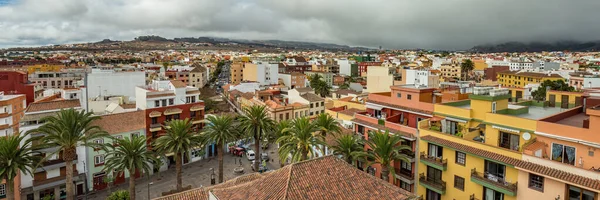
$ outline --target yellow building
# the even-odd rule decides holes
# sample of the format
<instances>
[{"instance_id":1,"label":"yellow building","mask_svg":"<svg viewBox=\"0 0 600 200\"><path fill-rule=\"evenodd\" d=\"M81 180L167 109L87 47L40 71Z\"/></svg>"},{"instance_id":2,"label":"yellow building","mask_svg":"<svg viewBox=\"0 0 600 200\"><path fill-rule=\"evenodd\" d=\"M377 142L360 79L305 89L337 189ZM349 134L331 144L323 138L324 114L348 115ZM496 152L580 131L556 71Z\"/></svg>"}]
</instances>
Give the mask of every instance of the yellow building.
<instances>
[{"instance_id":1,"label":"yellow building","mask_svg":"<svg viewBox=\"0 0 600 200\"><path fill-rule=\"evenodd\" d=\"M550 74L542 73L528 72L506 71L498 72L497 75L498 84L505 87L513 87L522 88L529 84L540 84L546 80L552 80L550 81L560 80L564 80L564 78L557 74Z\"/></svg>"},{"instance_id":2,"label":"yellow building","mask_svg":"<svg viewBox=\"0 0 600 200\"><path fill-rule=\"evenodd\" d=\"M53 65L43 64L41 65L36 65L27 67L27 70L29 74L32 74L36 72L59 72L65 67L62 65Z\"/></svg>"},{"instance_id":3,"label":"yellow building","mask_svg":"<svg viewBox=\"0 0 600 200\"><path fill-rule=\"evenodd\" d=\"M474 70L483 70L488 67L487 62L486 64L485 60L479 59L475 59L474 61L473 59L474 66Z\"/></svg>"},{"instance_id":4,"label":"yellow building","mask_svg":"<svg viewBox=\"0 0 600 200\"><path fill-rule=\"evenodd\" d=\"M551 90L546 92L546 101L548 102L548 106L552 107L571 108L582 105L583 103L582 97L583 93L581 92L573 92L559 91Z\"/></svg>"},{"instance_id":5,"label":"yellow building","mask_svg":"<svg viewBox=\"0 0 600 200\"><path fill-rule=\"evenodd\" d=\"M230 69L230 78L231 84L236 85L241 83L243 79L243 73L244 67L243 63L232 63Z\"/></svg>"},{"instance_id":6,"label":"yellow building","mask_svg":"<svg viewBox=\"0 0 600 200\"><path fill-rule=\"evenodd\" d=\"M257 76L258 70L258 66L257 64L249 63L244 63L243 66L243 71L242 73L243 81L248 81L257 82L258 80Z\"/></svg>"},{"instance_id":7,"label":"yellow building","mask_svg":"<svg viewBox=\"0 0 600 200\"><path fill-rule=\"evenodd\" d=\"M447 79L448 78L453 78L460 79L461 77L461 71L460 64L457 62L452 61L454 62L450 63L444 63L440 65L441 76Z\"/></svg>"},{"instance_id":8,"label":"yellow building","mask_svg":"<svg viewBox=\"0 0 600 200\"><path fill-rule=\"evenodd\" d=\"M540 170L543 166L523 161L522 156L523 147L534 141L538 120L561 112L561 108L547 108L532 106L531 102L522 102L518 104L510 104L508 100L511 96L506 88L496 89L489 87L475 88L475 94L470 95L468 100L458 101L435 105L433 118L420 121L419 126L420 141L419 146L420 155L417 169L419 176L417 193L427 199L491 199L512 200L517 199L517 192L528 192L517 188L526 183L517 182L525 178L519 176L546 175L559 172L551 169Z\"/></svg>"}]
</instances>

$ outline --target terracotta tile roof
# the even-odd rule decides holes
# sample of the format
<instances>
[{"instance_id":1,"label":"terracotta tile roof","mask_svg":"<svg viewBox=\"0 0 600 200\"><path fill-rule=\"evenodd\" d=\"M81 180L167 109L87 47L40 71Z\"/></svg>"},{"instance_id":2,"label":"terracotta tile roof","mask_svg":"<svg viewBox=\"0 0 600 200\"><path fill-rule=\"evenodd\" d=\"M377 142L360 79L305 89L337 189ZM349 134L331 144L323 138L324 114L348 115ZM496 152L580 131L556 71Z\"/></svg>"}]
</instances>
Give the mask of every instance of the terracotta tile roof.
<instances>
[{"instance_id":1,"label":"terracotta tile roof","mask_svg":"<svg viewBox=\"0 0 600 200\"><path fill-rule=\"evenodd\" d=\"M332 146L337 145L337 144L336 140L338 136L339 137L346 135L350 135L354 134L353 130L342 127L340 127L341 131L340 133L334 134L327 134L325 138L325 142L330 146Z\"/></svg>"},{"instance_id":2,"label":"terracotta tile roof","mask_svg":"<svg viewBox=\"0 0 600 200\"><path fill-rule=\"evenodd\" d=\"M177 88L182 88L186 87L186 84L184 82L177 80L171 80L170 83L173 84L174 87Z\"/></svg>"},{"instance_id":3,"label":"terracotta tile roof","mask_svg":"<svg viewBox=\"0 0 600 200\"><path fill-rule=\"evenodd\" d=\"M460 151L466 152L477 156L482 157L501 162L514 166L515 168L519 168L535 173L551 177L589 188L597 190L600 190L600 180L585 177L560 170L537 164L517 159L499 154L480 149L463 144L458 143L446 140L430 135L421 137L421 139L427 141L431 142Z\"/></svg>"},{"instance_id":4,"label":"terracotta tile roof","mask_svg":"<svg viewBox=\"0 0 600 200\"><path fill-rule=\"evenodd\" d=\"M354 97L345 97L343 98L338 99L341 101L346 101L347 102L351 101Z\"/></svg>"},{"instance_id":5,"label":"terracotta tile roof","mask_svg":"<svg viewBox=\"0 0 600 200\"><path fill-rule=\"evenodd\" d=\"M309 106L307 104L303 104L298 102L294 102L296 103L291 104L291 106L296 107L302 107Z\"/></svg>"},{"instance_id":6,"label":"terracotta tile roof","mask_svg":"<svg viewBox=\"0 0 600 200\"><path fill-rule=\"evenodd\" d=\"M198 90L195 90L191 91L186 91L186 94L198 94L202 93Z\"/></svg>"},{"instance_id":7,"label":"terracotta tile roof","mask_svg":"<svg viewBox=\"0 0 600 200\"><path fill-rule=\"evenodd\" d=\"M333 156L326 156L297 163L291 164L273 172L265 173L261 176L243 178L232 183L229 181L223 184L202 190L198 189L192 190L169 196L160 198L164 200L177 199L208 199L208 190L219 199L302 199L309 200L313 199L317 200L328 199L397 199L402 200L413 199L417 199L415 196L400 188L362 171Z\"/></svg>"},{"instance_id":8,"label":"terracotta tile roof","mask_svg":"<svg viewBox=\"0 0 600 200\"><path fill-rule=\"evenodd\" d=\"M300 96L310 102L323 101L325 100L321 97L315 94L310 93L306 93L306 94Z\"/></svg>"},{"instance_id":9,"label":"terracotta tile roof","mask_svg":"<svg viewBox=\"0 0 600 200\"><path fill-rule=\"evenodd\" d=\"M141 111L126 112L101 116L99 120L93 122L92 125L100 126L102 129L110 134L115 134L145 129L146 126L145 121L144 110L139 110Z\"/></svg>"},{"instance_id":10,"label":"terracotta tile roof","mask_svg":"<svg viewBox=\"0 0 600 200\"><path fill-rule=\"evenodd\" d=\"M61 100L55 101L41 102L37 102L31 103L28 107L26 112L38 112L42 111L55 110L72 108L81 107L80 102L77 98L72 100Z\"/></svg>"},{"instance_id":11,"label":"terracotta tile roof","mask_svg":"<svg viewBox=\"0 0 600 200\"><path fill-rule=\"evenodd\" d=\"M379 101L377 101L369 99L367 102L381 105L394 108L416 112L427 114L429 114L430 115L434 113L431 111L423 110L410 107L401 106L393 104L383 102Z\"/></svg>"},{"instance_id":12,"label":"terracotta tile roof","mask_svg":"<svg viewBox=\"0 0 600 200\"><path fill-rule=\"evenodd\" d=\"M301 93L308 92L312 92L313 90L314 89L307 87L303 87L305 88L296 88L294 89Z\"/></svg>"},{"instance_id":13,"label":"terracotta tile roof","mask_svg":"<svg viewBox=\"0 0 600 200\"><path fill-rule=\"evenodd\" d=\"M348 109L340 111L338 112L340 113L351 116L355 116L353 115L358 112L363 112L366 110L362 110L355 108L351 108L349 109Z\"/></svg>"},{"instance_id":14,"label":"terracotta tile roof","mask_svg":"<svg viewBox=\"0 0 600 200\"><path fill-rule=\"evenodd\" d=\"M190 71L191 72L193 73L198 72L206 72L207 68L199 64L198 64L194 63L196 64L191 65L195 68Z\"/></svg>"},{"instance_id":15,"label":"terracotta tile roof","mask_svg":"<svg viewBox=\"0 0 600 200\"><path fill-rule=\"evenodd\" d=\"M136 104L134 103L130 104L124 104L120 105L122 108L127 109L131 109L136 108Z\"/></svg>"},{"instance_id":16,"label":"terracotta tile roof","mask_svg":"<svg viewBox=\"0 0 600 200\"><path fill-rule=\"evenodd\" d=\"M213 189L224 188L233 186L256 180L257 179L263 177L263 175L259 173L253 173L244 175L214 186L197 188L183 192L178 193L162 197L156 198L156 200L209 200L209 191Z\"/></svg>"},{"instance_id":17,"label":"terracotta tile roof","mask_svg":"<svg viewBox=\"0 0 600 200\"><path fill-rule=\"evenodd\" d=\"M254 93L250 92L246 92L248 93L242 93L241 96L246 99L253 99L254 95Z\"/></svg>"},{"instance_id":18,"label":"terracotta tile roof","mask_svg":"<svg viewBox=\"0 0 600 200\"><path fill-rule=\"evenodd\" d=\"M394 130L384 126L385 125L381 125L372 123L359 119L355 119L357 118L353 119L352 118L352 122L363 125L372 127L382 131L386 131L387 130L391 133L403 136L409 138L414 138L416 137L412 134L405 132Z\"/></svg>"},{"instance_id":19,"label":"terracotta tile roof","mask_svg":"<svg viewBox=\"0 0 600 200\"><path fill-rule=\"evenodd\" d=\"M157 94L147 95L146 98L155 98L160 97L171 96L175 96L175 94L173 93L165 93L161 94Z\"/></svg>"}]
</instances>

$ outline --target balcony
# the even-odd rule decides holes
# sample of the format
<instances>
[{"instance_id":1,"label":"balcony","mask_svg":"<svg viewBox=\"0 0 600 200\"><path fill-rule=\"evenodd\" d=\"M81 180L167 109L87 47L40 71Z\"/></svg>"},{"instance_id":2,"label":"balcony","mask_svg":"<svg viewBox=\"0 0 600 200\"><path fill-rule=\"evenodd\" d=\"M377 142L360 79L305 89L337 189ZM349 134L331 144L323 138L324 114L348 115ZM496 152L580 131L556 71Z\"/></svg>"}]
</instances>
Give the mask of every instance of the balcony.
<instances>
[{"instance_id":1,"label":"balcony","mask_svg":"<svg viewBox=\"0 0 600 200\"><path fill-rule=\"evenodd\" d=\"M445 171L447 168L447 159L440 158L432 156L427 155L425 152L421 152L420 157L421 162L427 165L440 170Z\"/></svg>"},{"instance_id":2,"label":"balcony","mask_svg":"<svg viewBox=\"0 0 600 200\"><path fill-rule=\"evenodd\" d=\"M488 173L487 172L481 173L482 172L477 172L476 169L472 169L471 172L471 181L486 187L510 196L516 196L517 190L517 183L511 183L504 180L504 179Z\"/></svg>"},{"instance_id":3,"label":"balcony","mask_svg":"<svg viewBox=\"0 0 600 200\"><path fill-rule=\"evenodd\" d=\"M414 184L414 177L413 172L408 170L399 168L395 168L395 174L396 178L401 179L401 180L410 184Z\"/></svg>"},{"instance_id":4,"label":"balcony","mask_svg":"<svg viewBox=\"0 0 600 200\"><path fill-rule=\"evenodd\" d=\"M426 188L434 191L440 194L445 194L446 184L446 182L442 180L437 180L433 178L425 176L422 172L419 176L419 184Z\"/></svg>"},{"instance_id":5,"label":"balcony","mask_svg":"<svg viewBox=\"0 0 600 200\"><path fill-rule=\"evenodd\" d=\"M400 153L406 155L407 155L409 162L415 162L415 152L410 150L401 150Z\"/></svg>"},{"instance_id":6,"label":"balcony","mask_svg":"<svg viewBox=\"0 0 600 200\"><path fill-rule=\"evenodd\" d=\"M56 177L40 180L33 180L33 186L36 187L40 187L43 185L47 185L42 187L46 187L52 185L52 186L64 184L66 179L66 175L61 175ZM75 168L73 171L74 181L75 179L75 177L79 174L77 170Z\"/></svg>"},{"instance_id":7,"label":"balcony","mask_svg":"<svg viewBox=\"0 0 600 200\"><path fill-rule=\"evenodd\" d=\"M66 165L65 161L61 158L57 158L59 159L51 160L47 161L42 163L41 166L34 170L36 172L46 171L56 169L63 167L67 166ZM74 164L76 164L78 160L77 154L76 156L72 162Z\"/></svg>"},{"instance_id":8,"label":"balcony","mask_svg":"<svg viewBox=\"0 0 600 200\"><path fill-rule=\"evenodd\" d=\"M359 112L361 113L356 113L354 117L356 121L360 121L359 124L364 123L369 123L364 125L368 126L373 129L378 129L383 131L388 130L393 133L395 133L401 136L405 139L413 141L415 138L416 133L416 129L410 127L395 123L390 122L386 122L386 119L381 118L381 120L375 117L371 117L373 116L367 112Z\"/></svg>"},{"instance_id":9,"label":"balcony","mask_svg":"<svg viewBox=\"0 0 600 200\"><path fill-rule=\"evenodd\" d=\"M469 200L479 200L478 197L477 199L473 193L471 196L470 194Z\"/></svg>"},{"instance_id":10,"label":"balcony","mask_svg":"<svg viewBox=\"0 0 600 200\"><path fill-rule=\"evenodd\" d=\"M162 130L162 125L159 123L154 123L156 124L151 124L150 127L150 131L153 132L159 131Z\"/></svg>"}]
</instances>

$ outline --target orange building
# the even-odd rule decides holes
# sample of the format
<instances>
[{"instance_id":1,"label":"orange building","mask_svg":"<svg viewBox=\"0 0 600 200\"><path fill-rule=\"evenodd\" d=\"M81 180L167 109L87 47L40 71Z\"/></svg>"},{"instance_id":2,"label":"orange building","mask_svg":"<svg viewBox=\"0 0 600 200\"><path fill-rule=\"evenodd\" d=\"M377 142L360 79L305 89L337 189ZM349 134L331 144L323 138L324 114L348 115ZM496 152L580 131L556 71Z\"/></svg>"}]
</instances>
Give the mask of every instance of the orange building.
<instances>
[{"instance_id":1,"label":"orange building","mask_svg":"<svg viewBox=\"0 0 600 200\"><path fill-rule=\"evenodd\" d=\"M19 133L19 124L22 116L26 107L26 98L24 94L16 95L5 95L0 91L0 137L4 137L12 135ZM17 174L13 182L14 194L15 199L19 200L21 195L20 194L20 174ZM5 184L11 184L6 182L3 178L0 184L0 199L4 199L6 196L6 192L8 192L8 188Z\"/></svg>"}]
</instances>

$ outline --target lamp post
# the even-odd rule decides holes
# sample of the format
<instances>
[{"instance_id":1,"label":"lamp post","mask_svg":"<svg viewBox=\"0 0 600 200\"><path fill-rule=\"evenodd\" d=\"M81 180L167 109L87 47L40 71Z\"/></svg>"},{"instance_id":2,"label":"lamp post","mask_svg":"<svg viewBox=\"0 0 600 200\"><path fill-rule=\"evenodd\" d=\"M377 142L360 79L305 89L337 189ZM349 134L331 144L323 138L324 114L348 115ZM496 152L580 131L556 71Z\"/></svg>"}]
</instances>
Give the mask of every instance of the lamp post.
<instances>
[{"instance_id":1,"label":"lamp post","mask_svg":"<svg viewBox=\"0 0 600 200\"><path fill-rule=\"evenodd\" d=\"M150 182L150 175L146 176L148 177L147 180L148 178L147 191L147 195L148 199L152 199L150 197L150 189L149 189L151 184L152 186L153 184L153 182Z\"/></svg>"},{"instance_id":2,"label":"lamp post","mask_svg":"<svg viewBox=\"0 0 600 200\"><path fill-rule=\"evenodd\" d=\"M215 185L216 181L215 182L215 177L214 168L210 168L211 172L211 177L210 175L211 179L211 185Z\"/></svg>"}]
</instances>

